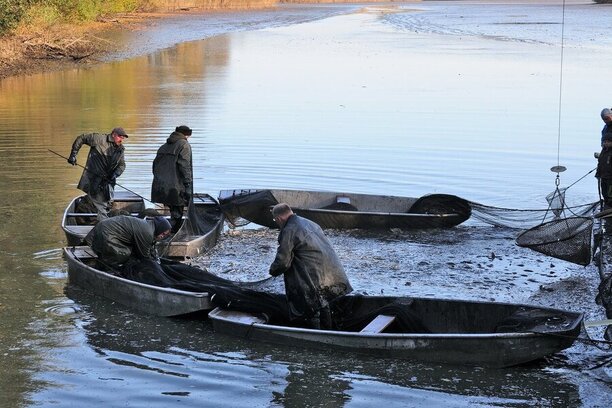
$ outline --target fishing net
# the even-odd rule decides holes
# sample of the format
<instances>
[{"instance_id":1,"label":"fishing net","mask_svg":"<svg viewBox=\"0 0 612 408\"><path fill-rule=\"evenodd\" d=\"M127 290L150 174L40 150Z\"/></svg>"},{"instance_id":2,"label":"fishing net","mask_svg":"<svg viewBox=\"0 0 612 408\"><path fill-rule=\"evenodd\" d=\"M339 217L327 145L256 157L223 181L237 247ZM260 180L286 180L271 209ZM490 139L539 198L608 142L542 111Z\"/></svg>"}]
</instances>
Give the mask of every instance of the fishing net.
<instances>
[{"instance_id":1,"label":"fishing net","mask_svg":"<svg viewBox=\"0 0 612 408\"><path fill-rule=\"evenodd\" d=\"M521 247L526 247L549 256L564 260L585 266L589 264L591 259L591 250L593 219L586 217L570 217L551 221L527 230L520 234L516 240L516 244Z\"/></svg>"},{"instance_id":2,"label":"fishing net","mask_svg":"<svg viewBox=\"0 0 612 408\"><path fill-rule=\"evenodd\" d=\"M212 229L218 223L222 216L222 211L216 200L211 196L207 194L201 194L195 193L186 211L186 218L177 232L174 237L175 240L179 240L191 238L195 236L199 236L204 235Z\"/></svg>"},{"instance_id":3,"label":"fishing net","mask_svg":"<svg viewBox=\"0 0 612 408\"><path fill-rule=\"evenodd\" d=\"M464 221L471 217L472 210L470 203L466 200L455 195L441 194L430 194L421 197L415 201L408 211L409 213L428 214L458 214L462 219Z\"/></svg>"},{"instance_id":4,"label":"fishing net","mask_svg":"<svg viewBox=\"0 0 612 408\"><path fill-rule=\"evenodd\" d=\"M115 274L125 278L152 285L196 292L205 292L212 295L211 300L214 305L227 309L266 315L269 323L278 325L299 326L304 322L300 320L290 320L289 306L284 294L267 292L267 287L272 278L254 282L236 282L219 277L201 268L165 259L160 263L150 260L141 260L131 259L118 270L110 270ZM359 331L376 316L383 314L396 316L392 327L402 332L425 333L430 332L417 314L406 307L405 301L391 299L388 304L368 309L360 306L364 296L341 296L330 303L334 330Z\"/></svg>"},{"instance_id":5,"label":"fishing net","mask_svg":"<svg viewBox=\"0 0 612 408\"><path fill-rule=\"evenodd\" d=\"M472 211L472 218L491 225L515 229L527 229L536 224L541 224L553 220L558 217L548 208L540 209L517 209L489 206L475 202L469 201ZM574 216L583 217L588 217L592 215L599 205L599 202L592 202L565 208L569 212Z\"/></svg>"},{"instance_id":6,"label":"fishing net","mask_svg":"<svg viewBox=\"0 0 612 408\"><path fill-rule=\"evenodd\" d=\"M264 212L269 213L271 208L279 202L269 190L242 190L238 192L234 191L222 191L219 197L219 203L225 215L228 222L234 226L242 226L250 223L246 219L251 214L256 214ZM242 213L247 210L249 214Z\"/></svg>"}]
</instances>

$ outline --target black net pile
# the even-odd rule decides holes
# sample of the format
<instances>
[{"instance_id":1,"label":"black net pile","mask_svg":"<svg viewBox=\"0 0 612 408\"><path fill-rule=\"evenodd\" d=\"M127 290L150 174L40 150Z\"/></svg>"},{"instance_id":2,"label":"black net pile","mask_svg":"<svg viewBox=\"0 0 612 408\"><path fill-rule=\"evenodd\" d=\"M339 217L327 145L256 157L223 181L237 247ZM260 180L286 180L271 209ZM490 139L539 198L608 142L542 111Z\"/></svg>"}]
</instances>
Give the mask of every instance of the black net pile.
<instances>
[{"instance_id":1,"label":"black net pile","mask_svg":"<svg viewBox=\"0 0 612 408\"><path fill-rule=\"evenodd\" d=\"M218 223L222 216L222 212L220 207L214 198L207 194L201 194L195 193L187 209L187 216L179 230L175 235L173 239L179 240L191 237L204 235L212 229Z\"/></svg>"},{"instance_id":2,"label":"black net pile","mask_svg":"<svg viewBox=\"0 0 612 408\"><path fill-rule=\"evenodd\" d=\"M415 201L408 211L409 213L428 214L458 214L464 221L471 217L472 211L471 203L464 199L454 195L444 194L430 194L421 197Z\"/></svg>"},{"instance_id":3,"label":"black net pile","mask_svg":"<svg viewBox=\"0 0 612 408\"><path fill-rule=\"evenodd\" d=\"M98 264L97 267L130 280L161 287L168 287L181 290L201 293L205 292L213 295L212 298L213 304L229 309L255 313L265 313L271 323L288 324L289 320L289 308L284 294L267 293L266 286L270 278L255 282L235 282L217 276L197 267L166 259L162 259L161 264L151 260L141 260L131 259L118 270L114 270L109 265Z\"/></svg>"},{"instance_id":4,"label":"black net pile","mask_svg":"<svg viewBox=\"0 0 612 408\"><path fill-rule=\"evenodd\" d=\"M545 332L549 329L554 328L563 328L568 326L570 322L570 318L561 312L552 314L550 310L546 310L520 307L515 312L498 323L494 330L498 333L519 332Z\"/></svg>"},{"instance_id":5,"label":"black net pile","mask_svg":"<svg viewBox=\"0 0 612 408\"><path fill-rule=\"evenodd\" d=\"M244 219L246 216L241 211L248 211L254 213L259 213L264 211L269 212L272 207L279 203L269 190L243 190L230 196L219 196L219 203L228 221L235 226L240 226L250 223Z\"/></svg>"},{"instance_id":6,"label":"black net pile","mask_svg":"<svg viewBox=\"0 0 612 408\"><path fill-rule=\"evenodd\" d=\"M133 259L124 265L120 271L113 270L104 265L98 265L99 269L104 269L125 278L152 285L196 292L205 292L211 294L213 304L226 309L266 315L269 323L280 325L293 325L289 318L289 308L284 294L270 293L265 289L271 278L255 282L236 282L221 278L203 269L178 262L163 259L161 264L151 260L137 260ZM393 302L375 309L357 312L362 296L351 295L338 298L330 303L334 330L359 331L376 316L383 314L396 316L393 325L394 331L420 333L430 332L417 314L409 310L401 301Z\"/></svg>"}]
</instances>

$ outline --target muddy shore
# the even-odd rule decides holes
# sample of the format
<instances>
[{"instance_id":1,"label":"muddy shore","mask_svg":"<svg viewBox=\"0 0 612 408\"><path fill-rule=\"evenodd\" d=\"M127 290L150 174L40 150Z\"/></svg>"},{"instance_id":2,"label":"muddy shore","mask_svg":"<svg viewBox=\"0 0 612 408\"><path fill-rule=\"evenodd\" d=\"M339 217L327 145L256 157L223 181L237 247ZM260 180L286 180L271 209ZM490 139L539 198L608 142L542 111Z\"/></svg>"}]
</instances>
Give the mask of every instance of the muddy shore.
<instances>
[{"instance_id":1,"label":"muddy shore","mask_svg":"<svg viewBox=\"0 0 612 408\"><path fill-rule=\"evenodd\" d=\"M0 79L10 77L77 68L90 67L107 62L125 59L148 54L184 42L198 40L227 32L254 29L306 22L332 15L340 14L361 7L355 4L343 3L339 4L282 4L272 7L261 7L249 9L230 9L226 10L197 8L155 13L132 13L116 14L82 26L58 26L51 29L33 29L16 33L11 37L0 38Z\"/></svg>"}]
</instances>

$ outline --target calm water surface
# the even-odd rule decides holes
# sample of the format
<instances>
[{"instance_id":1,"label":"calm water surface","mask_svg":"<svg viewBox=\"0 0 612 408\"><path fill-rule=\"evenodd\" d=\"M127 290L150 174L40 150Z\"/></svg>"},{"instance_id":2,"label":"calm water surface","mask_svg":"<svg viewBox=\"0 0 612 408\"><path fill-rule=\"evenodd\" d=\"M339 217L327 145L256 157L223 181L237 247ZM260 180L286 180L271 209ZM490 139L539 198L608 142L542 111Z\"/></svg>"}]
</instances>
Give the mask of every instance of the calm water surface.
<instances>
[{"instance_id":1,"label":"calm water surface","mask_svg":"<svg viewBox=\"0 0 612 408\"><path fill-rule=\"evenodd\" d=\"M75 194L80 171L48 152L49 148L67 156L74 137L86 131L107 131L120 124L131 134L126 144L127 170L118 182L148 198L153 154L175 126L185 123L193 128L195 190L216 195L221 188L282 187L418 196L435 192L451 193L486 204L514 208L545 208L544 196L555 188L551 165L566 165L560 185L569 185L596 167L592 154L599 148L600 108L611 105L609 71L612 61L612 6L572 3L566 7L564 62L561 66L561 4L532 4L424 2L391 7L376 5L360 9L343 6L287 7L274 12L223 15L181 20L184 35L177 35L172 22L130 40L155 53L86 69L0 80L0 206L6 217L0 232L0 406L261 406L423 406L606 406L611 400L609 378L591 375L589 368L561 355L541 365L504 370L490 370L443 367L254 344L214 335L208 322L157 318L135 313L66 286L66 270L59 251L65 240L59 225L62 209ZM570 202L582 203L598 200L592 173L567 191ZM208 37L170 47L174 43Z\"/></svg>"}]
</instances>

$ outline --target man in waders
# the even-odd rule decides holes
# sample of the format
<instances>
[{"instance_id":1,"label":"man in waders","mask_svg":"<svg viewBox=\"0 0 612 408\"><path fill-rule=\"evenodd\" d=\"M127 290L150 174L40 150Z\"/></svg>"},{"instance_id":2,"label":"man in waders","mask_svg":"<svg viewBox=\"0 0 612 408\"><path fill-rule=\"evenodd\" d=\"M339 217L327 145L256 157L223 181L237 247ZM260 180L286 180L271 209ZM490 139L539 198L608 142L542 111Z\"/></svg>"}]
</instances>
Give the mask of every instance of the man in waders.
<instances>
[{"instance_id":1,"label":"man in waders","mask_svg":"<svg viewBox=\"0 0 612 408\"><path fill-rule=\"evenodd\" d=\"M122 127L116 127L108 134L93 133L82 134L76 138L72 146L71 152L67 161L73 166L77 164L77 155L83 144L90 146L87 162L77 187L86 193L97 210L97 217L99 221L108 217L108 212L111 208L114 195L114 188L117 178L125 171L124 149L123 142L128 136Z\"/></svg>"},{"instance_id":2,"label":"man in waders","mask_svg":"<svg viewBox=\"0 0 612 408\"><path fill-rule=\"evenodd\" d=\"M270 275L277 276L283 274L290 318L293 322L306 327L318 329L331 329L331 318L329 302L338 297L351 292L352 288L338 257L319 225L311 221L294 214L289 206L285 202L274 206L272 212L273 217L280 229L277 253L269 271Z\"/></svg>"},{"instance_id":3,"label":"man in waders","mask_svg":"<svg viewBox=\"0 0 612 408\"><path fill-rule=\"evenodd\" d=\"M189 205L192 195L192 184L193 180L192 167L192 152L188 139L193 131L188 127L183 125L175 128L166 141L159 149L153 163L153 179L151 191L151 201L164 204L169 207L171 219L172 233L176 233L181 228L184 208Z\"/></svg>"}]
</instances>

